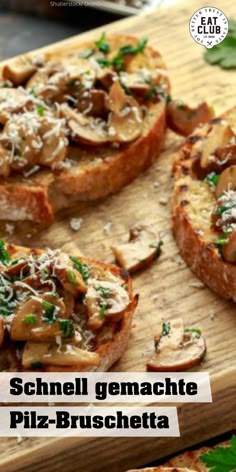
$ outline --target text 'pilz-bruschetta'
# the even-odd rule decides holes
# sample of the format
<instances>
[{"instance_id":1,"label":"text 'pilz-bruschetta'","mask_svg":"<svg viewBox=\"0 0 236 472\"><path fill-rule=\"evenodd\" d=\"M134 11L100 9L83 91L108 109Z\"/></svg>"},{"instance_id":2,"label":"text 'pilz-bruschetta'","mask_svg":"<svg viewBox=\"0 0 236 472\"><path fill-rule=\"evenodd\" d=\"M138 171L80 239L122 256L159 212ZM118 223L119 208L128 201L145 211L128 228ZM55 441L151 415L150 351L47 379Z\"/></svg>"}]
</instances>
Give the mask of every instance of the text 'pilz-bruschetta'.
<instances>
[{"instance_id":1,"label":"text 'pilz-bruschetta'","mask_svg":"<svg viewBox=\"0 0 236 472\"><path fill-rule=\"evenodd\" d=\"M50 224L56 211L75 204L78 200L86 201L99 199L117 191L130 182L141 172L152 164L158 155L164 137L166 126L166 105L169 89L168 75L161 55L148 45L146 39L139 40L128 36L107 37L104 33L99 39L85 43L75 43L68 47L60 48L55 46L48 50L43 57L37 57L34 53L5 62L1 69L0 100L0 218L8 220L29 220Z\"/></svg>"},{"instance_id":2,"label":"text 'pilz-bruschetta'","mask_svg":"<svg viewBox=\"0 0 236 472\"><path fill-rule=\"evenodd\" d=\"M131 281L127 273L114 266L83 257L71 257L58 250L41 251L6 244L1 239L0 249L0 370L22 371L27 370L60 371L81 371L106 370L121 357L126 347L130 333L132 316L137 303L137 297L133 297Z\"/></svg>"},{"instance_id":3,"label":"text 'pilz-bruschetta'","mask_svg":"<svg viewBox=\"0 0 236 472\"><path fill-rule=\"evenodd\" d=\"M233 108L218 118L212 120L208 123L198 127L187 139L180 151L180 157L174 166L175 184L173 206L173 229L181 254L191 269L199 278L203 282L220 295L226 298L236 300L236 108Z\"/></svg>"}]
</instances>

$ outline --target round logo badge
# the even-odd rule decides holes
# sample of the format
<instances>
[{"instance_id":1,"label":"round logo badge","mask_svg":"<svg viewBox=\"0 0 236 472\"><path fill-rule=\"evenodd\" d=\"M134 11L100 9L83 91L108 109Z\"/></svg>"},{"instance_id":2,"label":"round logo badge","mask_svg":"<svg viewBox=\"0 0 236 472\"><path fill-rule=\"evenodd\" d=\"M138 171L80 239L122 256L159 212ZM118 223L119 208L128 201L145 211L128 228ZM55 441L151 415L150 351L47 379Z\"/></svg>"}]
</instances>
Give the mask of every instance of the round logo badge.
<instances>
[{"instance_id":1,"label":"round logo badge","mask_svg":"<svg viewBox=\"0 0 236 472\"><path fill-rule=\"evenodd\" d=\"M191 35L196 42L204 46L209 49L223 41L226 36L228 32L228 19L222 11L215 7L203 7L195 12L192 16L190 20L190 31Z\"/></svg>"}]
</instances>

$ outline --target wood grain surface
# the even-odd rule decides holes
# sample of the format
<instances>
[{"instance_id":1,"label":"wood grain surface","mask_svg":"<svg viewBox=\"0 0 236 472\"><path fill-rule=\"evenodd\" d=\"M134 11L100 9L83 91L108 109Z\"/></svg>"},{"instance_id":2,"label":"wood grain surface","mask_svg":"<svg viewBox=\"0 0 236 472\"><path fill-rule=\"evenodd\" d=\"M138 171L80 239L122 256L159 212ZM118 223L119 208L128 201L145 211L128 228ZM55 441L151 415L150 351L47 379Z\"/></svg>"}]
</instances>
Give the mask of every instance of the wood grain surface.
<instances>
[{"instance_id":1,"label":"wood grain surface","mask_svg":"<svg viewBox=\"0 0 236 472\"><path fill-rule=\"evenodd\" d=\"M60 247L69 252L79 247L86 255L112 261L110 246L118 241L126 240L130 224L138 222L153 223L164 240L163 256L149 268L134 278L135 291L140 294L140 303L135 315L132 332L126 353L112 370L119 371L145 371L145 366L153 348L153 334L158 331L162 321L181 315L187 324L200 327L206 338L208 350L206 360L198 369L210 372L214 403L203 405L184 405L179 408L181 438L163 439L75 439L23 439L20 443L13 439L0 439L0 470L7 472L37 472L48 469L52 472L64 470L68 472L82 471L87 472L123 472L129 468L136 467L231 429L235 423L236 364L235 359L236 308L234 304L223 300L206 288L201 287L181 259L171 232L170 207L172 182L171 177L172 163L182 139L169 131L162 154L151 169L119 193L102 202L81 207L61 213L49 229L22 223L17 225L11 237L5 231L5 224L1 224L1 235L9 238L12 242L38 247ZM207 99L219 113L235 104L234 98L236 71L226 71L207 65L203 59L204 49L193 41L189 33L189 20L194 11L209 3L204 0L200 2L193 0L168 9L159 10L151 14L121 21L108 26L106 30L113 33L127 33L140 36L148 36L151 44L160 50L164 56L170 71L173 96L193 103ZM234 0L215 1L214 6L221 8L228 17L236 17L236 4ZM59 48L100 34L101 29L58 43ZM74 233L70 228L69 223L71 217L83 217L83 222L80 230ZM111 222L111 231L107 235L103 228Z\"/></svg>"}]
</instances>

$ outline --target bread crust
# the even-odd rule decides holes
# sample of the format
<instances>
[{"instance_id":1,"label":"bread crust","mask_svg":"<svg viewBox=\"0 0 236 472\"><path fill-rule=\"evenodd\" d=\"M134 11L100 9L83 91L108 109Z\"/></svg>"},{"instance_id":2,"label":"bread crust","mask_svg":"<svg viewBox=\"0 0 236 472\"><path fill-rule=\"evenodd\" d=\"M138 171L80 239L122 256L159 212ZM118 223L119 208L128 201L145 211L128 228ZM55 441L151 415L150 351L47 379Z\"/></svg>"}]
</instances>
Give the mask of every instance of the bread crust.
<instances>
[{"instance_id":1,"label":"bread crust","mask_svg":"<svg viewBox=\"0 0 236 472\"><path fill-rule=\"evenodd\" d=\"M193 273L205 284L214 291L224 298L236 301L236 265L224 261L219 251L214 243L219 237L219 233L212 228L211 216L216 199L209 185L202 180L196 178L194 174L195 159L189 157L192 145L190 136L180 150L180 157L174 164L174 179L175 177L172 207L172 212L173 232L180 251L181 255ZM222 118L230 122L232 120L232 110L222 115ZM197 129L193 135L197 135ZM233 109L233 114L235 114L235 109Z\"/></svg>"},{"instance_id":2,"label":"bread crust","mask_svg":"<svg viewBox=\"0 0 236 472\"><path fill-rule=\"evenodd\" d=\"M41 223L50 224L56 212L75 205L77 201L87 201L101 199L116 192L136 178L139 174L152 165L159 153L165 136L166 126L166 101L162 100L158 103L149 104L147 117L145 118L143 131L139 138L129 144L121 145L119 149L110 147L96 147L82 146L68 150L68 157L72 151L75 160L80 162L70 169L65 169L58 173L54 173L50 170L46 171L41 170L27 178L27 183L20 177L15 178L16 184L10 185L11 179L0 178L0 188L4 194L0 201L0 219L19 220L29 220ZM72 54L74 50L80 51L91 47L95 43L90 41L84 43L74 44L61 50L56 45L49 49L45 55L46 61L51 60L59 61L66 54ZM165 65L159 53L147 45L143 59L144 63L139 65L145 67L145 60L148 64L147 58L153 60L154 65L165 70ZM137 45L137 38L121 35L109 37L109 43L114 50L127 43ZM33 52L24 56L24 60L31 59L37 54ZM169 92L169 83L166 77L166 92ZM19 61L18 57L8 63ZM139 61L138 56L134 60ZM97 153L99 159L95 158ZM29 200L32 194L32 201Z\"/></svg>"},{"instance_id":3,"label":"bread crust","mask_svg":"<svg viewBox=\"0 0 236 472\"><path fill-rule=\"evenodd\" d=\"M93 368L90 370L103 371L108 370L123 354L126 349L130 333L131 332L132 318L138 302L138 296L134 296L132 286L132 282L127 272L111 264L107 264L92 258L87 258L79 254L78 257L81 262L87 264L89 267L94 266L99 268L99 270L109 271L113 275L123 279L127 285L127 292L129 296L130 302L124 313L121 321L113 334L112 339L98 346L95 352L99 354L100 358L100 363L98 368ZM39 255L45 252L43 250L33 249L9 244L5 246L13 258L19 254L26 257L31 254ZM46 371L84 371L85 369L78 366L78 370L75 366L71 367L45 366L43 370ZM6 346L6 355L10 364L8 369L13 371L17 370L17 363L14 359L14 356L9 353L9 346ZM0 360L0 371L4 362L4 356L3 349L0 349L1 353Z\"/></svg>"}]
</instances>

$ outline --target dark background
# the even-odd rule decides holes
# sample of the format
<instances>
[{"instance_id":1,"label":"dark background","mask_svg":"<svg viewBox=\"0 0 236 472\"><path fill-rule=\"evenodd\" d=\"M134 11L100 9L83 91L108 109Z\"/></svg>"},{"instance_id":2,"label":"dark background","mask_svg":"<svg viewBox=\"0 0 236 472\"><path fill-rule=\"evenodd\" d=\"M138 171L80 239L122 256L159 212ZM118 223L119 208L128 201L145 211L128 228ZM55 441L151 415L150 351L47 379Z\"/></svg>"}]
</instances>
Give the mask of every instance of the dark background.
<instances>
[{"instance_id":1,"label":"dark background","mask_svg":"<svg viewBox=\"0 0 236 472\"><path fill-rule=\"evenodd\" d=\"M121 18L117 15L90 8L72 6L68 7L50 6L50 0L41 0L37 1L31 0L0 0L0 60L17 55L71 36L111 22Z\"/></svg>"}]
</instances>

